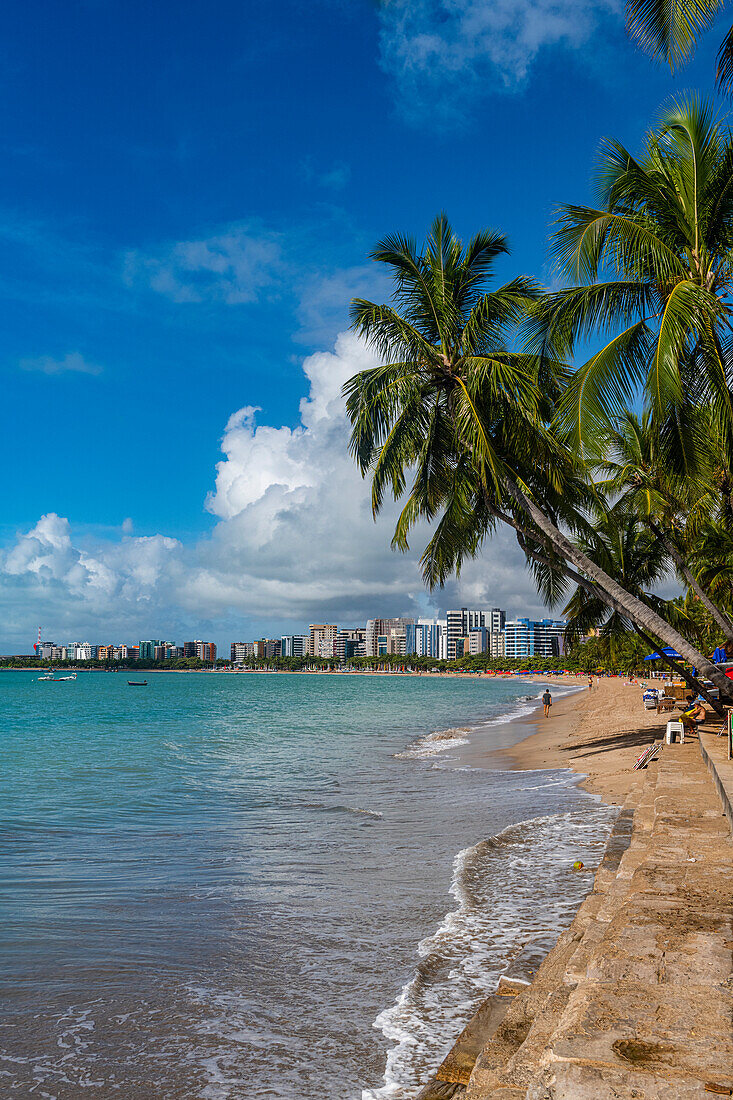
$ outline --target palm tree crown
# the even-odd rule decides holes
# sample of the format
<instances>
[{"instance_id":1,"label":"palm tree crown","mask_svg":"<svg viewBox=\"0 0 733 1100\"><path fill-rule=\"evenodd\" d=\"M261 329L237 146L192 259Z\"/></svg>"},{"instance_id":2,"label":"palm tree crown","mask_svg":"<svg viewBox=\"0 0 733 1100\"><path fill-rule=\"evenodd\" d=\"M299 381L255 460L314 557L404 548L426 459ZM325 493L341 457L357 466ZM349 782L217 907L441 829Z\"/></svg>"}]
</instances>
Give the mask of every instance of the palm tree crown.
<instances>
[{"instance_id":1,"label":"palm tree crown","mask_svg":"<svg viewBox=\"0 0 733 1100\"><path fill-rule=\"evenodd\" d=\"M576 432L576 441L586 447L643 391L657 428L677 422L686 444L695 442L684 421L686 407L708 407L717 430L733 440L733 403L729 382L732 368L731 291L733 276L733 138L704 101L692 97L672 103L663 113L658 125L648 133L643 155L637 160L619 142L606 141L600 156L597 179L599 204L594 208L568 205L560 209L554 248L561 267L574 286L547 296L540 311L539 344L557 355L571 355L580 339L604 336L603 345L575 373L562 402L561 419Z\"/></svg>"},{"instance_id":2,"label":"palm tree crown","mask_svg":"<svg viewBox=\"0 0 733 1100\"><path fill-rule=\"evenodd\" d=\"M350 307L353 327L382 358L382 365L359 373L344 386L352 425L351 449L363 473L372 470L372 510L380 511L387 488L397 500L412 482L395 534L394 544L405 549L410 528L421 517L431 520L443 511L441 522L422 562L427 583L440 582L465 554L470 554L494 521L486 501L502 499L507 462L521 454L528 478L536 456L549 453L554 447L544 428L559 388L551 364L544 363L540 377L537 357L510 350L508 344L539 292L533 280L521 276L494 290L487 289L496 258L509 250L504 236L485 230L476 234L464 248L443 213L435 219L422 254L413 240L397 234L384 239L370 255L392 271L395 289L392 303L380 305L357 298Z\"/></svg>"}]
</instances>

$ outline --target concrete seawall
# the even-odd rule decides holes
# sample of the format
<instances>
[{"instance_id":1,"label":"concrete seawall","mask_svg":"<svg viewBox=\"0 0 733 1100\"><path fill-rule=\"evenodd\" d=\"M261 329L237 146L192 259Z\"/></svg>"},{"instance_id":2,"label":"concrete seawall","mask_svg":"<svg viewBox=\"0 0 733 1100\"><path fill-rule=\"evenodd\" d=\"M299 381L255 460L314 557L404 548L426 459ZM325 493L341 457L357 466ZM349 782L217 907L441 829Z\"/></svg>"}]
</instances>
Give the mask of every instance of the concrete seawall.
<instances>
[{"instance_id":1,"label":"concrete seawall","mask_svg":"<svg viewBox=\"0 0 733 1100\"><path fill-rule=\"evenodd\" d=\"M703 732L701 741L663 747L661 759L642 773L624 803L590 893L572 923L540 965L530 988L505 984L481 1006L430 1083L420 1093L421 1100L611 1100L669 1100L733 1095L733 774L724 739Z\"/></svg>"}]
</instances>

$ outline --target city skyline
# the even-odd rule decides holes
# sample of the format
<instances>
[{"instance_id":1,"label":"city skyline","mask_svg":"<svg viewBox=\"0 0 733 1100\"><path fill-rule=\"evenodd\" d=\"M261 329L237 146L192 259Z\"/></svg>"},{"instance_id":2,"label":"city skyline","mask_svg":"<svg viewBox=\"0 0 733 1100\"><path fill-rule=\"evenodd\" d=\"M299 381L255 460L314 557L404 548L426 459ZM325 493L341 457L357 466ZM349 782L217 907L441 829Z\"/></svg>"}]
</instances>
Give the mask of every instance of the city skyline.
<instances>
[{"instance_id":1,"label":"city skyline","mask_svg":"<svg viewBox=\"0 0 733 1100\"><path fill-rule=\"evenodd\" d=\"M364 625L346 627L338 624L310 623L306 633L230 641L229 645L230 661L235 664L253 657L264 659L287 657L347 661L352 658L387 656L419 656L451 661L465 656L487 654L494 658L556 655L563 652L565 620L546 617L537 620L523 615L511 620L502 608L466 608L447 609L445 618L411 617L369 618ZM35 657L45 660L82 661L174 660L192 658L211 663L226 659L225 646L200 639L178 643L156 639L141 639L137 642L57 642L43 637L41 627L33 647ZM19 653L5 656L25 656Z\"/></svg>"}]
</instances>

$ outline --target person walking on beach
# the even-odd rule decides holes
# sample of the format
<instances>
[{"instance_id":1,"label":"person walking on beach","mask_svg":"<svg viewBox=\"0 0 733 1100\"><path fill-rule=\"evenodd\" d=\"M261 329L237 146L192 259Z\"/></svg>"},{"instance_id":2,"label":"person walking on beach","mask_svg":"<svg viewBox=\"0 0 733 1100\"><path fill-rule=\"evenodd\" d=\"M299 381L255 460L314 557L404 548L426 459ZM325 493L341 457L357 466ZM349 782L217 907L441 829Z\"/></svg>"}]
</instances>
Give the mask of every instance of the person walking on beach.
<instances>
[{"instance_id":1,"label":"person walking on beach","mask_svg":"<svg viewBox=\"0 0 733 1100\"><path fill-rule=\"evenodd\" d=\"M593 687L593 677L589 675L588 686L589 691L591 691Z\"/></svg>"},{"instance_id":2,"label":"person walking on beach","mask_svg":"<svg viewBox=\"0 0 733 1100\"><path fill-rule=\"evenodd\" d=\"M552 707L552 697L549 688L546 688L542 698L544 709L544 716L547 717L549 716L551 705Z\"/></svg>"}]
</instances>

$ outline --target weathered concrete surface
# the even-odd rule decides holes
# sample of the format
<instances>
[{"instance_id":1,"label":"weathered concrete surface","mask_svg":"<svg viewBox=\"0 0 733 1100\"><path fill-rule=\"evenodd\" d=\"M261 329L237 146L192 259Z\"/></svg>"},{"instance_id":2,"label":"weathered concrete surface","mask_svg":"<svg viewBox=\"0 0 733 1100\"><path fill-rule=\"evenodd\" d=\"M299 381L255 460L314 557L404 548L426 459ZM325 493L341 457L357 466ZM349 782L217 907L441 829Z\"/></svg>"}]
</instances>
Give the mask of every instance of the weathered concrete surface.
<instances>
[{"instance_id":1,"label":"weathered concrete surface","mask_svg":"<svg viewBox=\"0 0 733 1100\"><path fill-rule=\"evenodd\" d=\"M667 747L626 801L615 838L598 872L594 888L571 926L548 956L528 992L515 998L479 1055L467 1086L456 1083L454 1095L470 1100L663 1100L733 1095L733 849L728 822L696 741Z\"/></svg>"},{"instance_id":2,"label":"weathered concrete surface","mask_svg":"<svg viewBox=\"0 0 733 1100\"><path fill-rule=\"evenodd\" d=\"M700 730L700 742L702 755L710 771L730 824L733 830L733 761L728 760L727 743L727 736L718 736L711 732Z\"/></svg>"}]
</instances>

